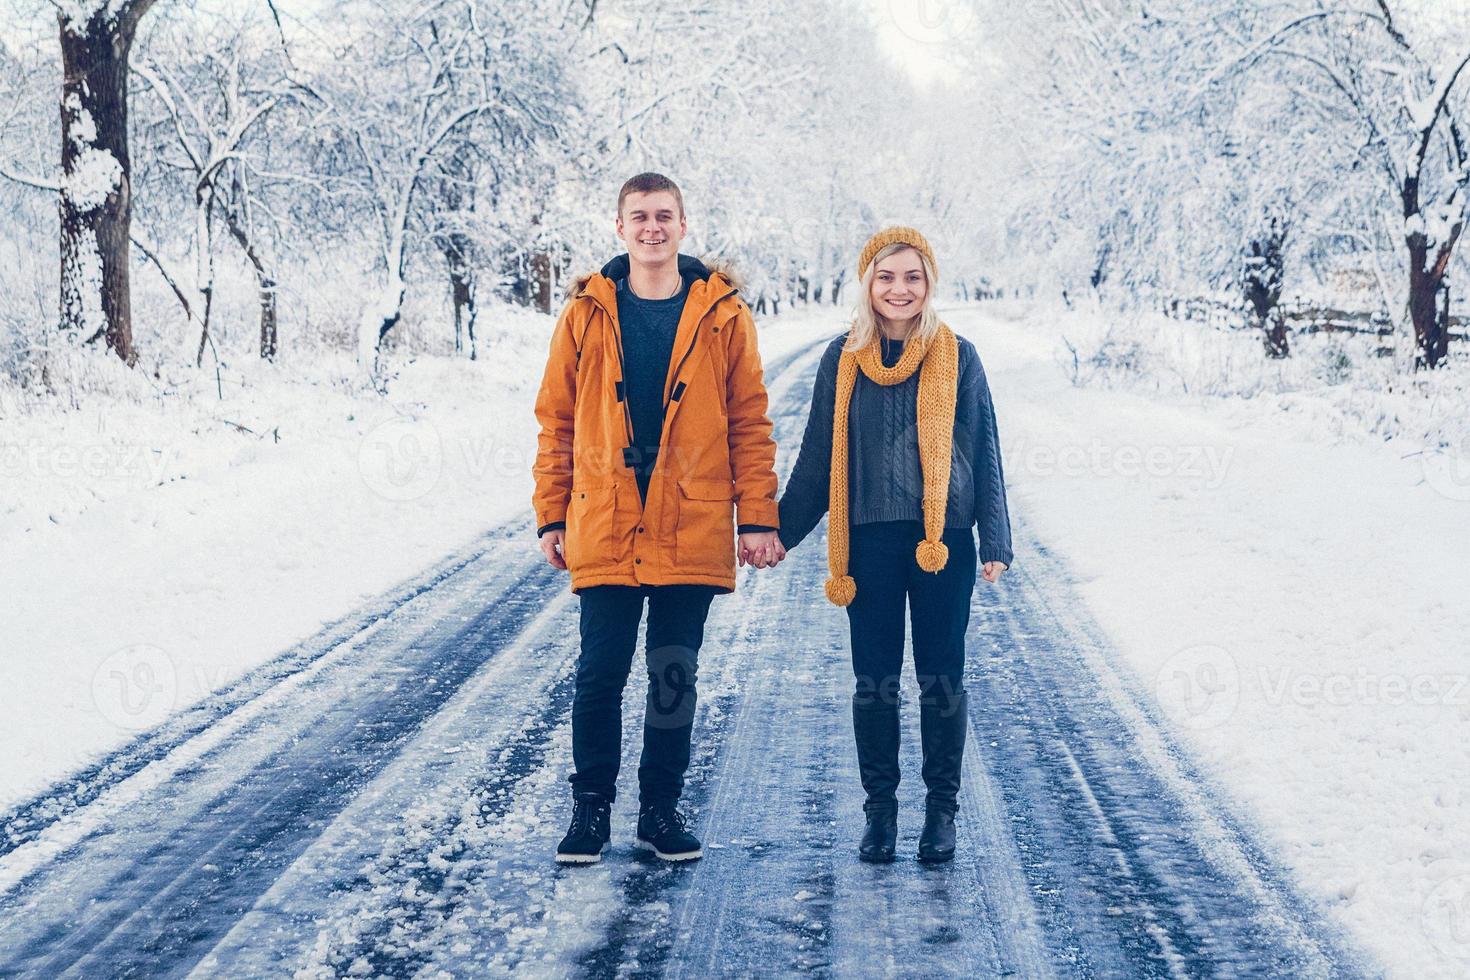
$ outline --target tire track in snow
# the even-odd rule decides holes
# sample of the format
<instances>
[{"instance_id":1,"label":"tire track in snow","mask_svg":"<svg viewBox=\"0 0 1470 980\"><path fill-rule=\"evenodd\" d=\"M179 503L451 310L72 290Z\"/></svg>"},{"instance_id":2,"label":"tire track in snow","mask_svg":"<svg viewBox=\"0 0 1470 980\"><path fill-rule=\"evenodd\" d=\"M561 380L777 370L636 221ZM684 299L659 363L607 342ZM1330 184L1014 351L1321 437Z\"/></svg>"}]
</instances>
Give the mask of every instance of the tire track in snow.
<instances>
[{"instance_id":1,"label":"tire track in snow","mask_svg":"<svg viewBox=\"0 0 1470 980\"><path fill-rule=\"evenodd\" d=\"M432 954L434 967L496 973L515 969L561 945L576 949L570 939L541 948L525 940L550 933L592 941L599 921L622 907L646 932L657 919L670 876L683 870L625 858L616 850L598 869L557 869L549 861L566 819L569 791L557 775L569 768L570 672L576 656L575 608L570 608L531 643L560 658L565 670L548 695L542 674L519 677L521 700L538 717L510 726L523 733L503 747L490 737L481 753L498 752L497 776L454 783L441 774L428 790L436 802L415 809L412 828L381 825L381 836L391 842L348 884L317 904L338 903L318 916L327 922L310 944L299 928L292 937L294 954L268 938L277 947L262 955L260 925L282 919L278 910L236 930L202 965L212 968L279 963L311 947L305 975L329 975L353 968L402 976L421 968ZM699 774L718 749L722 725L732 701L734 665L724 634L736 626L733 597L722 597L712 609L706 649L720 654L703 658L696 747L686 799L696 815L700 806ZM624 774L634 773L641 739L642 673L634 670L625 717ZM283 877L282 895L299 895L320 872L322 858L309 852L301 858L299 881ZM622 793L614 817L615 845L636 819L635 791ZM467 721L503 709L469 702L447 706L445 712ZM379 777L386 795L395 793L394 784L417 785L416 780L395 768ZM779 379L795 361L812 359L809 349L775 361L769 374ZM541 888L554 890L556 898L538 902L527 898ZM306 905L297 901L291 919L306 920ZM393 843L411 834L416 842L411 849ZM327 877L346 876L340 867ZM474 933L473 944L459 938ZM355 821L374 826L370 817Z\"/></svg>"},{"instance_id":2,"label":"tire track in snow","mask_svg":"<svg viewBox=\"0 0 1470 980\"><path fill-rule=\"evenodd\" d=\"M1295 894L1209 782L1196 772L1149 709L1146 697L1118 671L1100 630L1083 609L1067 569L1036 540L1023 516L1013 515L1023 562L1009 573L1004 590L977 590L971 617L982 626L972 634L966 686L971 690L973 743L1014 825L1014 839L1056 969L1070 975L1191 976L1289 975L1307 977L1366 975L1373 972L1335 929Z\"/></svg>"},{"instance_id":3,"label":"tire track in snow","mask_svg":"<svg viewBox=\"0 0 1470 980\"><path fill-rule=\"evenodd\" d=\"M1016 514L1021 563L998 589L977 588L967 672L972 702L956 862L928 869L912 861L922 799L915 705L905 712L900 862L883 868L859 864L854 853L863 818L848 713L846 618L823 599L820 532L780 568L746 577L736 595L717 599L707 630L687 806L709 850L702 863L671 867L631 851L643 674L635 672L625 719L624 790L614 811L614 849L600 866L562 869L550 860L569 813L569 701L577 641L573 600L531 547L529 520L486 536L484 550L450 560L39 800L11 812L0 852L0 975L346 975L662 974L763 973L1079 976L1347 976L1372 973L1297 895L1206 779L1193 770L1083 611L1067 572ZM772 363L768 373L784 471L798 445L821 342Z\"/></svg>"},{"instance_id":4,"label":"tire track in snow","mask_svg":"<svg viewBox=\"0 0 1470 980\"><path fill-rule=\"evenodd\" d=\"M145 767L88 805L69 814L0 862L0 876L11 883L0 927L0 970L161 975L187 969L252 903L469 675L498 652L536 608L533 596L550 584L549 570L530 562L509 562L494 548L432 588L402 602L387 620L375 620L356 640L336 647ZM467 593L491 602L467 622L443 616L445 600L463 599ZM145 783L133 796L127 793L132 782Z\"/></svg>"},{"instance_id":5,"label":"tire track in snow","mask_svg":"<svg viewBox=\"0 0 1470 980\"><path fill-rule=\"evenodd\" d=\"M318 661L447 580L490 551L506 551L522 530L518 524L495 528L463 550L421 574L390 589L362 607L338 618L301 644L253 670L225 689L176 714L156 728L144 733L32 799L18 804L0 819L0 858L40 837L52 825L92 803L146 767L162 759L222 719Z\"/></svg>"}]
</instances>

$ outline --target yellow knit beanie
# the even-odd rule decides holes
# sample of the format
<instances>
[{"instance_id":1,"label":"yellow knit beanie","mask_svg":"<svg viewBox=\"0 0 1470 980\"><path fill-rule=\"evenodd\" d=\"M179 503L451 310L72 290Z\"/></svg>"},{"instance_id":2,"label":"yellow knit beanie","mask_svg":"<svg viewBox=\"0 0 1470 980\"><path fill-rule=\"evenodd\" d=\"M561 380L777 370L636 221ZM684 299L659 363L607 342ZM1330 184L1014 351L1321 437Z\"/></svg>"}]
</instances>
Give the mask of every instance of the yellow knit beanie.
<instances>
[{"instance_id":1,"label":"yellow knit beanie","mask_svg":"<svg viewBox=\"0 0 1470 980\"><path fill-rule=\"evenodd\" d=\"M934 254L929 244L922 234L914 228L905 226L891 226L881 230L871 237L861 251L858 266L858 273L860 281L878 252L891 245L902 243L911 246L920 252L937 275L938 269Z\"/></svg>"}]
</instances>

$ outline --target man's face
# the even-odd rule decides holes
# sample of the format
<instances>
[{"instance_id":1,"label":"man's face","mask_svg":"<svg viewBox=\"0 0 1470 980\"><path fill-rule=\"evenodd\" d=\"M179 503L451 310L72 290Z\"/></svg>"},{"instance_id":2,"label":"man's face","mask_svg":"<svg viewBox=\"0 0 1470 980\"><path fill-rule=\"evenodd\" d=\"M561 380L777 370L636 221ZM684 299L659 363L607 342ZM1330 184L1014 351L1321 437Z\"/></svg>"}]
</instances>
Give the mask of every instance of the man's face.
<instances>
[{"instance_id":1,"label":"man's face","mask_svg":"<svg viewBox=\"0 0 1470 980\"><path fill-rule=\"evenodd\" d=\"M631 259L644 264L657 265L674 260L686 231L685 220L675 196L670 191L631 192L625 197L617 222L617 235L625 242Z\"/></svg>"}]
</instances>

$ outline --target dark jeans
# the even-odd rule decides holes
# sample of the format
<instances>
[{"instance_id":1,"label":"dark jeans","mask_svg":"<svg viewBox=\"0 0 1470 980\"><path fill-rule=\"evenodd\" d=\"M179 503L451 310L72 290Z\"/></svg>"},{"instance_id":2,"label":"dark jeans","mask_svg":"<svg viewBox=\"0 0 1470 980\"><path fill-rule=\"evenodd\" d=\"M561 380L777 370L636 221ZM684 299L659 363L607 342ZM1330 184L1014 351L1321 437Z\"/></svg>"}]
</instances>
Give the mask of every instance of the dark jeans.
<instances>
[{"instance_id":1,"label":"dark jeans","mask_svg":"<svg viewBox=\"0 0 1470 980\"><path fill-rule=\"evenodd\" d=\"M856 598L846 607L850 622L856 707L897 702L904 649L904 615L906 601L910 613L915 671L919 685L921 703L948 704L962 692L966 632L977 571L976 543L972 529L946 529L942 538L949 551L947 563L938 573L927 573L916 564L915 549L924 536L920 523L905 521L856 525L851 529L849 569L857 587Z\"/></svg>"},{"instance_id":2,"label":"dark jeans","mask_svg":"<svg viewBox=\"0 0 1470 980\"><path fill-rule=\"evenodd\" d=\"M621 757L622 695L630 673L645 597L648 603L646 654L649 683L646 700L642 755L638 773L641 803L678 801L690 759L690 745L696 697L697 656L710 603L717 590L710 586L684 585L634 587L605 585L579 590L581 651L576 674L572 718L574 773L571 777L574 793L595 792L614 800Z\"/></svg>"}]
</instances>

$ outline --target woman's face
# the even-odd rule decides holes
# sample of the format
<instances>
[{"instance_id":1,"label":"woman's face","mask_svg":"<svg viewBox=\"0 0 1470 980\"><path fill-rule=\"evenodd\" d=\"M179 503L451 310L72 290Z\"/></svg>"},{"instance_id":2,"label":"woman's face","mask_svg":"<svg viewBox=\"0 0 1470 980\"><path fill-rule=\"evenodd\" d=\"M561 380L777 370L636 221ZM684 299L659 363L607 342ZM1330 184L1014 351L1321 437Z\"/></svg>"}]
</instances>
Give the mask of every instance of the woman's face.
<instances>
[{"instance_id":1,"label":"woman's face","mask_svg":"<svg viewBox=\"0 0 1470 980\"><path fill-rule=\"evenodd\" d=\"M922 310L927 295L928 283L920 253L914 248L904 248L877 261L870 293L871 306L876 314L888 320L901 322L918 316Z\"/></svg>"}]
</instances>

